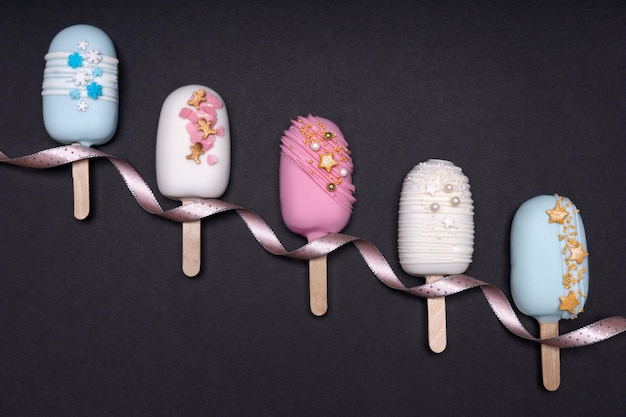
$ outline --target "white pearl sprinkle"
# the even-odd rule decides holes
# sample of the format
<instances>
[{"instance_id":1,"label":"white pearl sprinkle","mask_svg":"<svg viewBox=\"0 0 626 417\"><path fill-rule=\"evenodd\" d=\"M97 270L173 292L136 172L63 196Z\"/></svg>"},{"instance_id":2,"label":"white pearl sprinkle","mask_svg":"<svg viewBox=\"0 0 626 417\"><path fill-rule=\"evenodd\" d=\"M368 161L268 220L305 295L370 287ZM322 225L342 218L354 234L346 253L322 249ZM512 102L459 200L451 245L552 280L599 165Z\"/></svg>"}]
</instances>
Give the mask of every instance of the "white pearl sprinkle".
<instances>
[{"instance_id":1,"label":"white pearl sprinkle","mask_svg":"<svg viewBox=\"0 0 626 417\"><path fill-rule=\"evenodd\" d=\"M319 142L311 142L310 147L313 151L318 151L320 149L320 145Z\"/></svg>"},{"instance_id":2,"label":"white pearl sprinkle","mask_svg":"<svg viewBox=\"0 0 626 417\"><path fill-rule=\"evenodd\" d=\"M440 205L437 203L432 203L430 207L433 212L437 212L440 208Z\"/></svg>"},{"instance_id":3,"label":"white pearl sprinkle","mask_svg":"<svg viewBox=\"0 0 626 417\"><path fill-rule=\"evenodd\" d=\"M341 170L340 168L340 174L342 177L346 177L348 174L348 170L346 168L342 168Z\"/></svg>"}]
</instances>

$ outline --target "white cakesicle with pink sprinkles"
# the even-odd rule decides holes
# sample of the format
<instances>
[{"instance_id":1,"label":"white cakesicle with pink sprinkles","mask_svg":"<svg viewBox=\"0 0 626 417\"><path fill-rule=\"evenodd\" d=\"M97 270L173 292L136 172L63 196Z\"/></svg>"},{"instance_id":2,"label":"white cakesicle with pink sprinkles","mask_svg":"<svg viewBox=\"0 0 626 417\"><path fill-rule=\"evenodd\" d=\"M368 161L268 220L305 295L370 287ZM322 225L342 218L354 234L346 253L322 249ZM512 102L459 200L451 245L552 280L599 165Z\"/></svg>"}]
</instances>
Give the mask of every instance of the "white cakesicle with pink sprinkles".
<instances>
[{"instance_id":1,"label":"white cakesicle with pink sprinkles","mask_svg":"<svg viewBox=\"0 0 626 417\"><path fill-rule=\"evenodd\" d=\"M229 121L225 104L217 92L203 85L187 85L174 90L165 100L160 115L157 133L156 152L156 174L159 191L166 197L188 204L200 199L221 197L226 190L230 179L230 157L231 151ZM183 272L191 278L200 272L201 220L183 223Z\"/></svg>"}]
</instances>

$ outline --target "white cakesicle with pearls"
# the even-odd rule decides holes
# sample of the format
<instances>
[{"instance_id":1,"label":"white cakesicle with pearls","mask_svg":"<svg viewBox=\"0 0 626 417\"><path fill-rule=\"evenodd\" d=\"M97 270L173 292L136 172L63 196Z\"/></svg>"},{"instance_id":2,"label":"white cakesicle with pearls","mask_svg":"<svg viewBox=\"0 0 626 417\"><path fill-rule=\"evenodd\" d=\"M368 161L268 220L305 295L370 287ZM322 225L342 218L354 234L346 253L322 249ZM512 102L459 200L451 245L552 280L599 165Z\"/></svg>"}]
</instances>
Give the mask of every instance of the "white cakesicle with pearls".
<instances>
[{"instance_id":1,"label":"white cakesicle with pearls","mask_svg":"<svg viewBox=\"0 0 626 417\"><path fill-rule=\"evenodd\" d=\"M398 252L400 264L405 272L414 276L425 277L427 284L432 284L448 275L463 273L469 266L472 260L474 238L473 205L468 179L457 166L448 161L432 159L415 166L406 176L402 187L399 205L398 228ZM447 345L445 296L427 298L428 316L428 339L431 350L436 353L442 352Z\"/></svg>"},{"instance_id":2,"label":"white cakesicle with pearls","mask_svg":"<svg viewBox=\"0 0 626 417\"><path fill-rule=\"evenodd\" d=\"M400 197L398 223L398 252L401 265L405 272L415 276L446 275L463 273L469 266L472 260L474 239L473 203L468 178L463 174L461 169L451 162L443 160L431 159L414 167L405 178Z\"/></svg>"}]
</instances>

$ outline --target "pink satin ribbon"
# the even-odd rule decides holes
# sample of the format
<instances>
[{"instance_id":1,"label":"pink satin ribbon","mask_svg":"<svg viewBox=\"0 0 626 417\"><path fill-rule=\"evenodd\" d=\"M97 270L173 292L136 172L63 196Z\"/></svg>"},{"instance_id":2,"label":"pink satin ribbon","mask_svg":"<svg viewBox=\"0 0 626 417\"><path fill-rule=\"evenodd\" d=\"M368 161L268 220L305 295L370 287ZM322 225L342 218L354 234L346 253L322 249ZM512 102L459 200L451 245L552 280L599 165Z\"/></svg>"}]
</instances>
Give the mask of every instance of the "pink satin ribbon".
<instances>
[{"instance_id":1,"label":"pink satin ribbon","mask_svg":"<svg viewBox=\"0 0 626 417\"><path fill-rule=\"evenodd\" d=\"M138 172L127 162L115 156L93 149L78 145L66 145L41 151L31 155L17 158L10 158L0 151L0 162L28 168L43 169L55 167L88 158L106 158L116 167L136 201L146 212L177 222L189 222L232 210L236 211L261 246L274 255L306 260L325 255L351 242L355 246L374 275L383 283L391 288L424 298L448 296L473 288L480 288L495 315L510 332L524 339L562 348L580 347L603 341L626 331L626 317L616 316L603 319L579 329L553 338L541 339L532 336L521 323L504 293L496 286L465 275L450 275L434 282L414 287L407 287L399 280L386 260L374 244L364 239L339 233L328 234L294 250L287 250L264 220L252 210L219 200L211 199L203 199L168 210L163 210L150 188Z\"/></svg>"}]
</instances>

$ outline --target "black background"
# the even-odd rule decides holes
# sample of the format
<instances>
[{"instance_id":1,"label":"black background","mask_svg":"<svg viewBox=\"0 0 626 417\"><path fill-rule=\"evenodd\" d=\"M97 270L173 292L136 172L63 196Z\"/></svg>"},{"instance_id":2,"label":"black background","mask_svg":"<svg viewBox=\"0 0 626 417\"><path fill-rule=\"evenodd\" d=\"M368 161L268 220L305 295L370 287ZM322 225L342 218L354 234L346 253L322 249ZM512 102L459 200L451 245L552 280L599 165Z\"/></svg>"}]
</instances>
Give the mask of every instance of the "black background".
<instances>
[{"instance_id":1,"label":"black background","mask_svg":"<svg viewBox=\"0 0 626 417\"><path fill-rule=\"evenodd\" d=\"M156 186L154 145L160 108L167 94L184 84L201 83L213 88L224 98L230 115L233 154L230 186L222 199L255 210L290 250L306 242L286 229L281 219L278 190L279 141L291 118L311 113L335 121L348 139L354 160L357 204L345 233L370 240L381 250L398 276L410 286L424 282L402 273L396 252L397 208L402 179L415 164L432 158L451 159L469 177L476 211L475 254L467 274L500 287L510 299L508 242L511 217L522 202L538 194L560 193L572 199L581 211L587 231L591 284L586 310L577 320L561 322L562 334L611 315L626 316L624 189L626 66L626 5L622 1L483 2L285 1L122 2L3 2L0 8L0 149L12 158L56 146L43 127L40 96L45 54L54 35L67 26L83 22L103 29L114 41L120 61L120 120L115 139L98 149L125 159L141 173L165 209L178 205L160 195ZM552 394L541 386L539 346L510 334L499 322L477 288L448 298L448 347L443 354L430 353L426 340L425 300L390 289L376 279L352 245L329 254L329 312L320 319L308 312L307 263L269 254L256 242L236 213L225 213L202 221L203 269L196 279L181 274L181 225L147 213L136 204L114 167L105 160L91 162L91 216L84 222L73 219L70 166L40 171L0 164L0 416L436 416L625 415L626 337L622 335L595 345L561 351L562 385ZM535 320L519 315L530 332L539 334Z\"/></svg>"}]
</instances>

